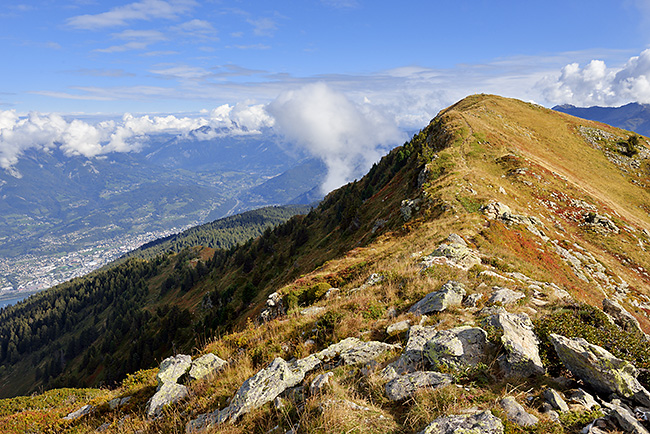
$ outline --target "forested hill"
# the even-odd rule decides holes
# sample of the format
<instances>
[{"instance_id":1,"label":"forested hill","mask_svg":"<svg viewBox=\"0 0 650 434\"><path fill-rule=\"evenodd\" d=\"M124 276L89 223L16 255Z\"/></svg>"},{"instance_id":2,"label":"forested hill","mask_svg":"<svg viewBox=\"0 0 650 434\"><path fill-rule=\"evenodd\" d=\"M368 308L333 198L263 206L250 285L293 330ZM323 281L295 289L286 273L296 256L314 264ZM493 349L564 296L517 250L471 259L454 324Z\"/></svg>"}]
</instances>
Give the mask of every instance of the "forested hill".
<instances>
[{"instance_id":1,"label":"forested hill","mask_svg":"<svg viewBox=\"0 0 650 434\"><path fill-rule=\"evenodd\" d=\"M294 215L307 213L312 207L308 205L287 205L266 207L219 219L212 222L190 228L180 233L152 241L124 255L121 261L134 257L145 259L151 259L161 254L171 252L177 253L186 248L200 246L217 249L228 249L260 235L267 229L284 222Z\"/></svg>"}]
</instances>

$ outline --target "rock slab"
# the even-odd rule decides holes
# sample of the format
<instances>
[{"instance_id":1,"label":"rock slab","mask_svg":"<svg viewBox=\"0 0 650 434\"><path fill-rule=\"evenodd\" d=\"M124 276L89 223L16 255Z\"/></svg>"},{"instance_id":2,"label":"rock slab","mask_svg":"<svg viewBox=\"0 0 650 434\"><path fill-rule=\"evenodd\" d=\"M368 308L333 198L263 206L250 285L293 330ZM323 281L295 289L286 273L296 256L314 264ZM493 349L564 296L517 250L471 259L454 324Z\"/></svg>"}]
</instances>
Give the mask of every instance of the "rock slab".
<instances>
[{"instance_id":1,"label":"rock slab","mask_svg":"<svg viewBox=\"0 0 650 434\"><path fill-rule=\"evenodd\" d=\"M594 345L581 338L569 338L555 334L551 334L550 339L561 361L574 375L593 387L597 391L607 395L616 394L624 398L631 399L645 406L650 406L650 394L636 379L638 372L634 366L628 362L617 358L600 346Z\"/></svg>"},{"instance_id":2,"label":"rock slab","mask_svg":"<svg viewBox=\"0 0 650 434\"><path fill-rule=\"evenodd\" d=\"M505 358L501 360L502 367L506 375L510 377L527 377L535 375L541 375L545 373L545 369L542 363L539 353L539 342L533 330L533 324L529 317L524 313L517 315L501 310L491 316L487 319L487 323L503 332L501 339L506 351Z\"/></svg>"},{"instance_id":3,"label":"rock slab","mask_svg":"<svg viewBox=\"0 0 650 434\"><path fill-rule=\"evenodd\" d=\"M386 394L389 399L393 401L400 401L411 397L419 390L425 388L437 389L452 383L453 379L451 375L432 371L428 372L420 371L400 376L393 379L386 384Z\"/></svg>"},{"instance_id":4,"label":"rock slab","mask_svg":"<svg viewBox=\"0 0 650 434\"><path fill-rule=\"evenodd\" d=\"M487 334L483 329L476 327L462 326L447 330L443 330L436 333L424 346L423 353L426 358L434 369L439 369L443 367L460 369L475 366L485 358L485 354L488 347Z\"/></svg>"},{"instance_id":5,"label":"rock slab","mask_svg":"<svg viewBox=\"0 0 650 434\"><path fill-rule=\"evenodd\" d=\"M514 397L510 396L503 398L500 402L500 404L504 410L508 419L518 425L523 427L530 426L534 425L538 423L538 418L530 414L516 401Z\"/></svg>"},{"instance_id":6,"label":"rock slab","mask_svg":"<svg viewBox=\"0 0 650 434\"><path fill-rule=\"evenodd\" d=\"M504 434L504 428L500 419L492 415L490 411L483 411L477 413L445 416L436 419L423 430L419 434L458 434L462 433L471 434Z\"/></svg>"},{"instance_id":7,"label":"rock slab","mask_svg":"<svg viewBox=\"0 0 650 434\"><path fill-rule=\"evenodd\" d=\"M193 361L189 372L190 379L195 381L206 377L224 368L228 363L211 352L198 358Z\"/></svg>"},{"instance_id":8,"label":"rock slab","mask_svg":"<svg viewBox=\"0 0 650 434\"><path fill-rule=\"evenodd\" d=\"M408 312L418 315L423 315L435 312L441 312L452 306L461 306L463 298L466 293L464 286L459 282L453 281L449 281L443 285L440 290L430 293L411 307Z\"/></svg>"}]
</instances>

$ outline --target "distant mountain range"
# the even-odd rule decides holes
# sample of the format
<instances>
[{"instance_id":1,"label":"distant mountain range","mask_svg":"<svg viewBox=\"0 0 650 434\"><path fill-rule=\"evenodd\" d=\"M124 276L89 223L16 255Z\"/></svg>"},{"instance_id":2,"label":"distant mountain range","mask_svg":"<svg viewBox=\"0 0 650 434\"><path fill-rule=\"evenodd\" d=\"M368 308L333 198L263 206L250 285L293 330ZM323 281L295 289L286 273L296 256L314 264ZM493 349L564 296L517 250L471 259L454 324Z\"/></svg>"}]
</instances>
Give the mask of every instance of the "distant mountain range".
<instances>
[{"instance_id":1,"label":"distant mountain range","mask_svg":"<svg viewBox=\"0 0 650 434\"><path fill-rule=\"evenodd\" d=\"M620 107L601 107L597 106L589 107L578 107L568 104L553 106L553 110L569 114L578 117L605 123L620 128L635 132L645 136L650 136L650 104L642 104L634 102Z\"/></svg>"}]
</instances>

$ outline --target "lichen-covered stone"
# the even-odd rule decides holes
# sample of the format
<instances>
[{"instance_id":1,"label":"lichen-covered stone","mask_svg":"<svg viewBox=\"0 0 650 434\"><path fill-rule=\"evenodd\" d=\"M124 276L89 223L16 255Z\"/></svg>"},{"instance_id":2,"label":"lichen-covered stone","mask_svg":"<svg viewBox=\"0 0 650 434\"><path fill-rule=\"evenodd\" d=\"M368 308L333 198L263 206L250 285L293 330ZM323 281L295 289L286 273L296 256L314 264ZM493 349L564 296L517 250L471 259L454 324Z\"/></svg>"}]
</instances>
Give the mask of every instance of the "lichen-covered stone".
<instances>
[{"instance_id":1,"label":"lichen-covered stone","mask_svg":"<svg viewBox=\"0 0 650 434\"><path fill-rule=\"evenodd\" d=\"M428 372L419 371L399 376L393 379L386 384L386 393L388 398L393 401L399 401L412 397L419 389L426 388L436 389L452 383L453 379L451 375L432 371Z\"/></svg>"},{"instance_id":2,"label":"lichen-covered stone","mask_svg":"<svg viewBox=\"0 0 650 434\"><path fill-rule=\"evenodd\" d=\"M179 354L180 355L168 357L162 361L157 375L158 389L160 389L164 383L176 383L190 368L192 364L191 356Z\"/></svg>"},{"instance_id":3,"label":"lichen-covered stone","mask_svg":"<svg viewBox=\"0 0 650 434\"><path fill-rule=\"evenodd\" d=\"M516 401L514 397L510 396L507 396L500 401L500 404L504 410L508 419L516 424L524 427L534 425L538 423L538 418L535 416L529 413Z\"/></svg>"},{"instance_id":4,"label":"lichen-covered stone","mask_svg":"<svg viewBox=\"0 0 650 434\"><path fill-rule=\"evenodd\" d=\"M564 412L569 411L569 407L562 397L559 392L551 388L544 389L543 395L546 401L556 410Z\"/></svg>"},{"instance_id":5,"label":"lichen-covered stone","mask_svg":"<svg viewBox=\"0 0 650 434\"><path fill-rule=\"evenodd\" d=\"M591 409L595 407L599 406L592 395L586 392L582 389L578 389L571 392L568 396L570 402L581 405L588 409Z\"/></svg>"},{"instance_id":6,"label":"lichen-covered stone","mask_svg":"<svg viewBox=\"0 0 650 434\"><path fill-rule=\"evenodd\" d=\"M515 291L508 288L501 287L495 286L492 294L488 300L488 304L497 304L506 305L511 304L525 297L524 293L520 291Z\"/></svg>"},{"instance_id":7,"label":"lichen-covered stone","mask_svg":"<svg viewBox=\"0 0 650 434\"><path fill-rule=\"evenodd\" d=\"M632 364L624 360L617 358L600 346L594 345L581 338L569 338L551 333L550 338L555 350L563 364L576 376L600 392L607 395L613 393L625 398L634 400L645 406L650 406L650 394L636 379L638 372Z\"/></svg>"},{"instance_id":8,"label":"lichen-covered stone","mask_svg":"<svg viewBox=\"0 0 650 434\"><path fill-rule=\"evenodd\" d=\"M504 346L506 352L505 356L501 361L502 367L506 375L510 377L526 377L544 374L545 370L539 354L539 342L533 330L533 325L529 317L523 313L518 315L509 313L503 310L500 310L488 318L486 322L502 332L501 340Z\"/></svg>"},{"instance_id":9,"label":"lichen-covered stone","mask_svg":"<svg viewBox=\"0 0 650 434\"><path fill-rule=\"evenodd\" d=\"M193 360L189 373L190 380L199 380L208 376L222 369L228 363L211 352Z\"/></svg>"},{"instance_id":10,"label":"lichen-covered stone","mask_svg":"<svg viewBox=\"0 0 650 434\"><path fill-rule=\"evenodd\" d=\"M452 415L440 417L431 422L420 434L504 434L504 428L500 419L495 416L489 411L476 412L478 413L468 414Z\"/></svg>"},{"instance_id":11,"label":"lichen-covered stone","mask_svg":"<svg viewBox=\"0 0 650 434\"><path fill-rule=\"evenodd\" d=\"M610 415L613 415L621 427L626 433L637 434L649 434L648 430L638 421L633 413L623 406L612 403L606 403L605 401L604 406L610 410Z\"/></svg>"},{"instance_id":12,"label":"lichen-covered stone","mask_svg":"<svg viewBox=\"0 0 650 434\"><path fill-rule=\"evenodd\" d=\"M470 248L464 241L461 243L453 241L441 244L429 255L425 256L422 260L422 265L423 269L429 268L436 264L445 264L466 270L482 262L478 253Z\"/></svg>"},{"instance_id":13,"label":"lichen-covered stone","mask_svg":"<svg viewBox=\"0 0 650 434\"><path fill-rule=\"evenodd\" d=\"M424 358L423 350L426 343L437 334L438 330L432 326L426 326L414 325L409 330L407 344L400 357L395 361L389 364L385 370L385 376L390 377L393 375L386 375L390 371L400 375L405 373L414 372L420 370L426 370L429 364L428 360Z\"/></svg>"},{"instance_id":14,"label":"lichen-covered stone","mask_svg":"<svg viewBox=\"0 0 650 434\"><path fill-rule=\"evenodd\" d=\"M188 392L186 386L171 382L165 382L160 386L158 390L149 401L147 407L147 417L152 418L159 416L165 406L179 401L187 396Z\"/></svg>"},{"instance_id":15,"label":"lichen-covered stone","mask_svg":"<svg viewBox=\"0 0 650 434\"><path fill-rule=\"evenodd\" d=\"M454 281L449 281L443 285L440 290L430 293L411 307L408 312L420 315L443 311L452 306L460 306L462 302L463 297L466 293L465 289L462 283Z\"/></svg>"},{"instance_id":16,"label":"lichen-covered stone","mask_svg":"<svg viewBox=\"0 0 650 434\"><path fill-rule=\"evenodd\" d=\"M62 419L71 421L72 420L76 420L94 411L95 407L91 405L84 405L84 406L77 410L70 413Z\"/></svg>"},{"instance_id":17,"label":"lichen-covered stone","mask_svg":"<svg viewBox=\"0 0 650 434\"><path fill-rule=\"evenodd\" d=\"M462 326L446 330L438 331L424 346L423 353L426 358L434 369L440 369L441 367L456 368L462 368L470 366L475 366L485 358L485 354L488 347L487 334L483 329L476 327Z\"/></svg>"},{"instance_id":18,"label":"lichen-covered stone","mask_svg":"<svg viewBox=\"0 0 650 434\"><path fill-rule=\"evenodd\" d=\"M410 327L410 320L405 320L390 325L387 327L386 332L389 336L393 336L398 335L404 333L408 331Z\"/></svg>"},{"instance_id":19,"label":"lichen-covered stone","mask_svg":"<svg viewBox=\"0 0 650 434\"><path fill-rule=\"evenodd\" d=\"M625 331L632 333L643 333L643 332L637 319L633 316L618 303L613 300L605 298L602 303L603 311L611 317L615 324Z\"/></svg>"},{"instance_id":20,"label":"lichen-covered stone","mask_svg":"<svg viewBox=\"0 0 650 434\"><path fill-rule=\"evenodd\" d=\"M333 360L339 359L346 365L367 363L387 351L395 350L401 348L400 346L388 344L376 341L371 341L365 342L353 337L349 337L315 354L315 357L324 362L329 362Z\"/></svg>"}]
</instances>

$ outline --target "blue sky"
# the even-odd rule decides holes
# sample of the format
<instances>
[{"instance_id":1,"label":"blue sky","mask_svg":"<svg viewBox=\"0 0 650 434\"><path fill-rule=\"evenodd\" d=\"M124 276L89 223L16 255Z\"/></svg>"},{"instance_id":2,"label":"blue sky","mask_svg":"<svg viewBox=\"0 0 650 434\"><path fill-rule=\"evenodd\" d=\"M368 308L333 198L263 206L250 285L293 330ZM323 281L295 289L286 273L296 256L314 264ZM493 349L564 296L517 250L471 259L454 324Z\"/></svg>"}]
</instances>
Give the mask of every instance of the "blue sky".
<instances>
[{"instance_id":1,"label":"blue sky","mask_svg":"<svg viewBox=\"0 0 650 434\"><path fill-rule=\"evenodd\" d=\"M405 1L400 3L377 0L231 1L161 0L114 1L70 0L34 0L5 6L0 14L0 41L5 61L0 73L0 109L69 113L162 113L191 112L244 101L269 102L281 92L309 82L323 81L355 100L368 99L388 108L393 97L397 107L412 102L416 109L436 110L467 94L486 91L554 105L535 86L543 76L559 75L561 68L576 61L583 66L593 59L603 60L610 68L622 67L630 57L639 55L648 45L648 1L547 1L543 2L499 1ZM414 94L421 91L434 98L429 107L410 94L394 95L394 88L409 90Z\"/></svg>"},{"instance_id":2,"label":"blue sky","mask_svg":"<svg viewBox=\"0 0 650 434\"><path fill-rule=\"evenodd\" d=\"M144 145L136 138L157 131L185 131L204 124L237 126L240 132L256 131L265 126L277 127L294 140L312 140L291 129L297 123L328 119L331 124L343 122L339 110L361 121L358 131L339 131L339 144L388 124L371 140L397 143L404 137L396 132L421 128L443 108L472 93L494 93L551 106L562 102L578 105L621 105L631 101L650 102L650 0L598 0L526 2L503 0L414 1L354 0L251 1L189 0L18 0L0 10L0 46L4 65L0 69L0 167L10 167L25 148L61 146L71 154L94 156L109 152L138 150ZM334 103L350 105L343 111ZM286 117L279 107L294 115ZM101 119L113 119L99 125Z\"/></svg>"}]
</instances>

